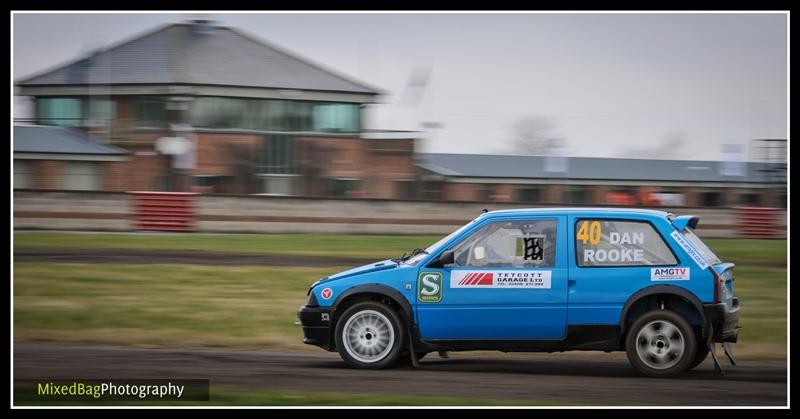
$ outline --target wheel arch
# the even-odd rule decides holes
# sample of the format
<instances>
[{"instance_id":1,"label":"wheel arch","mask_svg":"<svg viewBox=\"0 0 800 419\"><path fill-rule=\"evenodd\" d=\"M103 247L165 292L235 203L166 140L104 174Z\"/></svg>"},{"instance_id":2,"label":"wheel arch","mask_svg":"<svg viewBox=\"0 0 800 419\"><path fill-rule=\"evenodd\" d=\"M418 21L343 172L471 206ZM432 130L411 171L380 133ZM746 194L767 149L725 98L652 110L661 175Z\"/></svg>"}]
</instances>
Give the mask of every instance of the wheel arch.
<instances>
[{"instance_id":1,"label":"wheel arch","mask_svg":"<svg viewBox=\"0 0 800 419\"><path fill-rule=\"evenodd\" d=\"M699 320L700 326L704 326L706 322L705 314L702 303L696 295L687 289L678 286L667 284L655 284L642 289L631 295L625 303L622 310L619 323L620 333L624 334L631 322L628 318L630 314L635 314L637 309L660 296L665 296L669 298L677 298L677 301L685 301L687 307L690 307Z\"/></svg>"},{"instance_id":2,"label":"wheel arch","mask_svg":"<svg viewBox=\"0 0 800 419\"><path fill-rule=\"evenodd\" d=\"M389 300L390 305L394 305L398 308L402 318L409 325L413 325L413 309L405 296L397 290L389 286L381 284L363 284L348 289L344 292L334 301L333 305L335 309L334 313L334 321L338 319L338 314L348 307L356 302L364 300L381 300L385 298Z\"/></svg>"}]
</instances>

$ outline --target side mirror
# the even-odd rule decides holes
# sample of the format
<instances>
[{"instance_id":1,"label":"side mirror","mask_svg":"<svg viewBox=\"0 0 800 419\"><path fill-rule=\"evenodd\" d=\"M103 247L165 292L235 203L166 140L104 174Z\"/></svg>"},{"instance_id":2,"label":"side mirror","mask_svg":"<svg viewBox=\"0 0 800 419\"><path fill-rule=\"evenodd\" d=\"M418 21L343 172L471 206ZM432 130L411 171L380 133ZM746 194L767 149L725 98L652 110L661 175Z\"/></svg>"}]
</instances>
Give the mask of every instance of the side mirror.
<instances>
[{"instance_id":1,"label":"side mirror","mask_svg":"<svg viewBox=\"0 0 800 419\"><path fill-rule=\"evenodd\" d=\"M454 263L454 250L448 249L439 255L439 257L428 265L428 267L435 268L442 268L446 266Z\"/></svg>"}]
</instances>

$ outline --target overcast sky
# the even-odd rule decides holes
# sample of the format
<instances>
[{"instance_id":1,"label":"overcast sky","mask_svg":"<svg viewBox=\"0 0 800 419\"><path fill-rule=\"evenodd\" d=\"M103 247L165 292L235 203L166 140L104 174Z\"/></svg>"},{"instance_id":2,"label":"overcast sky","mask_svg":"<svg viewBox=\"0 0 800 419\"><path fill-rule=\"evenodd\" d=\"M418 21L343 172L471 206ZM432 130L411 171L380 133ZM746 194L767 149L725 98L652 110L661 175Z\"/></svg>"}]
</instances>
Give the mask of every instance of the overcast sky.
<instances>
[{"instance_id":1,"label":"overcast sky","mask_svg":"<svg viewBox=\"0 0 800 419\"><path fill-rule=\"evenodd\" d=\"M422 151L478 153L504 153L510 151L514 122L525 117L545 117L555 125L550 135L566 139L567 154L578 156L618 156L627 151L657 146L667 137L686 139L686 159L719 159L721 141L744 142L754 138L787 138L787 27L785 14L311 14L214 14L210 16L221 24L239 28L391 93L367 114L367 128L418 130L421 122L440 122L442 127L431 133ZM195 15L187 14L14 14L13 68L15 80L74 58L92 49L125 39L164 23L184 21ZM406 87L414 69L431 68L430 77L419 101L410 100ZM24 107L14 106L18 116Z\"/></svg>"}]
</instances>

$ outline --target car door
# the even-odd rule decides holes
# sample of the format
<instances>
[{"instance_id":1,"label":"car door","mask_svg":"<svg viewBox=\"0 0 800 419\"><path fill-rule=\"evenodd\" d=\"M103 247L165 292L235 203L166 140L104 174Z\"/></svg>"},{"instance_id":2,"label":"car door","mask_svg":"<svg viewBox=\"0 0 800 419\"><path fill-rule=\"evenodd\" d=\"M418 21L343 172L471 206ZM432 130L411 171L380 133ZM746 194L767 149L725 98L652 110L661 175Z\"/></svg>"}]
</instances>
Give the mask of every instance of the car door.
<instances>
[{"instance_id":1,"label":"car door","mask_svg":"<svg viewBox=\"0 0 800 419\"><path fill-rule=\"evenodd\" d=\"M624 304L632 294L645 287L659 283L680 286L688 283L691 275L698 272L679 265L679 260L651 220L635 216L597 216L588 214L569 216L569 239L570 253L575 255L570 264L569 321L571 325L602 324L618 324ZM664 272L671 273L668 277Z\"/></svg>"},{"instance_id":2,"label":"car door","mask_svg":"<svg viewBox=\"0 0 800 419\"><path fill-rule=\"evenodd\" d=\"M454 251L454 264L439 268L421 267L418 273L418 295L416 308L421 337L427 340L522 340L559 339L565 335L567 293L566 216L543 216L489 221L449 249Z\"/></svg>"}]
</instances>

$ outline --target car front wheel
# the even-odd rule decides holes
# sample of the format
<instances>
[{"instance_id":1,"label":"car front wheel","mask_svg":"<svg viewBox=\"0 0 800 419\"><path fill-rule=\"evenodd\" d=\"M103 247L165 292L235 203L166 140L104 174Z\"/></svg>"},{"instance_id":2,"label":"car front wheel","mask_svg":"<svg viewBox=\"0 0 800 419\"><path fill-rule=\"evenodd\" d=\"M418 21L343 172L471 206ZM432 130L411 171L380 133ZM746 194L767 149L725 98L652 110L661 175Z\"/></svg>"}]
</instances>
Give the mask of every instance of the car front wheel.
<instances>
[{"instance_id":1,"label":"car front wheel","mask_svg":"<svg viewBox=\"0 0 800 419\"><path fill-rule=\"evenodd\" d=\"M647 313L635 321L626 337L626 350L629 361L637 371L645 375L653 377L672 377L687 369L694 360L696 355L697 340L693 329L683 317L673 312L664 310L656 310Z\"/></svg>"},{"instance_id":2,"label":"car front wheel","mask_svg":"<svg viewBox=\"0 0 800 419\"><path fill-rule=\"evenodd\" d=\"M343 360L352 366L359 368L372 369L379 369L388 367L394 364L402 353L405 337L401 320L395 311L383 304L372 302L364 302L348 307L337 322L336 331L336 346Z\"/></svg>"}]
</instances>

